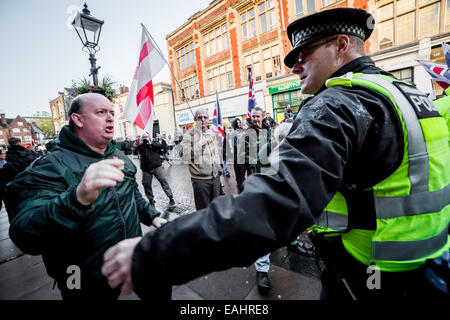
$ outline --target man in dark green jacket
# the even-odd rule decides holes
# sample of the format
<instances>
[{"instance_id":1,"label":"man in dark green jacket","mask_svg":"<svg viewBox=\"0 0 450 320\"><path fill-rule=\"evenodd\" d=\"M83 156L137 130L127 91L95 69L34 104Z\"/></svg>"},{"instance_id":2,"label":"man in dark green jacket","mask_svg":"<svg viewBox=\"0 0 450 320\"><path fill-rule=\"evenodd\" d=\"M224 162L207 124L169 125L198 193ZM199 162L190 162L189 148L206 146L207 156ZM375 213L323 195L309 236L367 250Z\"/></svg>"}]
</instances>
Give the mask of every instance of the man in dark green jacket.
<instances>
[{"instance_id":1,"label":"man in dark green jacket","mask_svg":"<svg viewBox=\"0 0 450 320\"><path fill-rule=\"evenodd\" d=\"M42 255L49 276L55 279L61 292L63 299L116 299L121 291L109 288L106 281L100 270L106 249L124 239L142 235L140 222L158 227L167 221L158 217L159 212L144 199L140 193L135 178L136 168L129 158L111 144L114 132L114 111L110 101L100 94L88 93L74 99L69 112L70 123L62 129L53 152L43 156L7 186L6 204L11 221L10 236L13 241L25 254Z\"/></svg>"}]
</instances>

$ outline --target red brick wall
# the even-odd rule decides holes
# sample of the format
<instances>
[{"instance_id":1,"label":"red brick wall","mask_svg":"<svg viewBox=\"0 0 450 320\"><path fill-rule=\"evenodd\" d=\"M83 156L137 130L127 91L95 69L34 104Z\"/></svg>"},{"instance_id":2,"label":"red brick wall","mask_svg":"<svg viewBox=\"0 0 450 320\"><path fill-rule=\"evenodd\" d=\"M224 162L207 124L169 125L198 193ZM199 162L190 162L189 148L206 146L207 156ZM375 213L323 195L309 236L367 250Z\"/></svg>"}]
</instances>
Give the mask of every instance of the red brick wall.
<instances>
[{"instance_id":1,"label":"red brick wall","mask_svg":"<svg viewBox=\"0 0 450 320\"><path fill-rule=\"evenodd\" d=\"M199 87L199 92L200 96L204 96L205 95L205 91L203 83L203 76L201 60L200 51L200 47L196 47L195 50L197 74Z\"/></svg>"},{"instance_id":2,"label":"red brick wall","mask_svg":"<svg viewBox=\"0 0 450 320\"><path fill-rule=\"evenodd\" d=\"M356 8L362 9L368 11L368 0L354 0L353 7ZM366 54L368 54L370 50L370 43L372 39L370 37L365 43L365 50ZM345 3L348 5L347 0Z\"/></svg>"},{"instance_id":3,"label":"red brick wall","mask_svg":"<svg viewBox=\"0 0 450 320\"><path fill-rule=\"evenodd\" d=\"M293 4L293 0L276 0L277 12L277 17L279 21L279 29L259 36L259 38L255 38L242 43L242 47L238 47L238 33L240 29L239 17L236 17L234 12L230 12L227 17L231 49L219 53L211 57L206 58L201 55L201 39L197 39L199 31L201 27L210 23L218 17L224 17L228 9L243 0L226 0L216 6L214 10L209 11L208 15L200 18L197 22L191 23L186 30L167 41L168 46L172 48L181 41L185 41L188 37L193 37L196 44L195 52L197 65L175 73L176 77L181 79L193 74L196 71L199 83L199 90L202 97L206 94L205 81L205 77L202 71L204 67L230 57L232 61L235 87L242 87L240 59L242 55L242 51L258 45L258 43L264 42L281 36L280 40L282 47L280 53L282 61L292 48L286 32L286 28L289 23L295 20L295 12L289 11L289 4ZM354 0L353 7L368 10L368 0ZM339 7L348 7L348 0L344 0L326 8L329 9ZM170 63L172 67L177 64L175 52L170 57ZM172 84L174 95L177 91L176 84L172 79ZM283 75L291 73L290 69L284 67ZM367 53L370 46L369 42L365 43Z\"/></svg>"},{"instance_id":4,"label":"red brick wall","mask_svg":"<svg viewBox=\"0 0 450 320\"><path fill-rule=\"evenodd\" d=\"M261 35L260 38L260 42L264 42L278 37L278 32L276 29L270 32L267 32Z\"/></svg>"},{"instance_id":5,"label":"red brick wall","mask_svg":"<svg viewBox=\"0 0 450 320\"><path fill-rule=\"evenodd\" d=\"M196 26L194 27L197 29L201 28L202 26L207 24L212 20L213 20L219 16L220 16L224 15L227 10L228 6L229 7L228 3L224 3L223 5L219 7L203 18L197 22Z\"/></svg>"},{"instance_id":6,"label":"red brick wall","mask_svg":"<svg viewBox=\"0 0 450 320\"><path fill-rule=\"evenodd\" d=\"M255 38L253 38L244 42L243 41L242 48L244 50L245 50L252 47L256 46L258 44L258 40L256 36Z\"/></svg>"},{"instance_id":7,"label":"red brick wall","mask_svg":"<svg viewBox=\"0 0 450 320\"><path fill-rule=\"evenodd\" d=\"M192 75L193 72L196 71L196 65L191 65L193 66L190 66L182 70L179 74L179 78L182 79L190 75Z\"/></svg>"},{"instance_id":8,"label":"red brick wall","mask_svg":"<svg viewBox=\"0 0 450 320\"><path fill-rule=\"evenodd\" d=\"M205 59L205 65L207 66L221 60L226 58L230 56L231 52L231 50L226 50Z\"/></svg>"},{"instance_id":9,"label":"red brick wall","mask_svg":"<svg viewBox=\"0 0 450 320\"><path fill-rule=\"evenodd\" d=\"M179 42L185 40L188 36L193 34L194 29L194 25L192 25L187 29L170 40L168 42L169 46L173 46Z\"/></svg>"},{"instance_id":10,"label":"red brick wall","mask_svg":"<svg viewBox=\"0 0 450 320\"><path fill-rule=\"evenodd\" d=\"M286 28L290 21L289 17L291 16L295 17L295 12L290 12L288 5L288 0L279 0L277 1L279 8L279 14L281 33L281 45L282 43L281 57L282 65L284 69L284 74L290 74L290 69L284 66L283 62L284 58L292 49L290 41L287 35ZM284 20L284 26L283 23L283 18ZM283 6L283 10L282 7L280 7Z\"/></svg>"},{"instance_id":11,"label":"red brick wall","mask_svg":"<svg viewBox=\"0 0 450 320\"><path fill-rule=\"evenodd\" d=\"M229 30L232 55L232 57L233 69L235 86L236 88L242 86L241 81L240 66L238 49L237 34L237 28L235 27Z\"/></svg>"},{"instance_id":12,"label":"red brick wall","mask_svg":"<svg viewBox=\"0 0 450 320\"><path fill-rule=\"evenodd\" d=\"M178 92L177 89L178 88L176 82L175 78L172 76L171 75L172 83L172 89L173 97L174 101L177 101ZM170 67L176 76L176 72L175 70L173 61L171 59L170 63Z\"/></svg>"}]
</instances>

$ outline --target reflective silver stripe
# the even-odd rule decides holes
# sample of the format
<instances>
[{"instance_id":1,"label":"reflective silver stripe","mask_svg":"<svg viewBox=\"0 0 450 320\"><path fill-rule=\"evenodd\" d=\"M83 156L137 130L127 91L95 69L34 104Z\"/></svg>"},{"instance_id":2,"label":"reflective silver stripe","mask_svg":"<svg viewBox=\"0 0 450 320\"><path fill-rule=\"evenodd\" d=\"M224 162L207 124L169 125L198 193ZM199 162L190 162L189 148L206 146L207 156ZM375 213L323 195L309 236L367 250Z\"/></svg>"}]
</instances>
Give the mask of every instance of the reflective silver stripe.
<instances>
[{"instance_id":1,"label":"reflective silver stripe","mask_svg":"<svg viewBox=\"0 0 450 320\"><path fill-rule=\"evenodd\" d=\"M411 194L424 191L428 191L429 167L429 159L425 140L420 123L414 110L410 103L401 91L389 81L379 76L367 74L365 74L357 78L373 82L381 86L391 93L397 105L401 112L407 132L406 133L408 145L409 169L409 178L411 182Z\"/></svg>"},{"instance_id":2,"label":"reflective silver stripe","mask_svg":"<svg viewBox=\"0 0 450 320\"><path fill-rule=\"evenodd\" d=\"M412 216L440 212L445 207L450 204L450 184L443 188L443 189L431 192L425 192L410 194L409 196L399 197L375 197L375 205L378 219L390 219L405 216Z\"/></svg>"},{"instance_id":3,"label":"reflective silver stripe","mask_svg":"<svg viewBox=\"0 0 450 320\"><path fill-rule=\"evenodd\" d=\"M413 260L427 257L445 246L448 239L448 225L441 233L434 237L428 239L415 241L394 241L372 242L372 258L375 260L385 260L400 261Z\"/></svg>"},{"instance_id":4,"label":"reflective silver stripe","mask_svg":"<svg viewBox=\"0 0 450 320\"><path fill-rule=\"evenodd\" d=\"M323 211L319 217L316 223L319 226L330 228L336 231L344 231L347 229L348 223L348 217L347 215L339 214L332 212L327 211Z\"/></svg>"}]
</instances>

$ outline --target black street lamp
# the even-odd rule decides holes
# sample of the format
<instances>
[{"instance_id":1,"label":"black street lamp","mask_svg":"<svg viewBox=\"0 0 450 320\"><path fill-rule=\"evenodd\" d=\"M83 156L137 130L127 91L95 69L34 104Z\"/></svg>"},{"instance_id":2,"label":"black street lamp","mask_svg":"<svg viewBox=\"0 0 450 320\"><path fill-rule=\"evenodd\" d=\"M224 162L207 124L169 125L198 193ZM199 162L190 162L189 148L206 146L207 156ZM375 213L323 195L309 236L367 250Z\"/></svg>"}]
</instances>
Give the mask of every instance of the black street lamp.
<instances>
[{"instance_id":1,"label":"black street lamp","mask_svg":"<svg viewBox=\"0 0 450 320\"><path fill-rule=\"evenodd\" d=\"M85 2L82 13L79 12L72 23L83 45L83 52L86 48L89 54L89 60L91 64L90 74L93 78L94 86L98 86L98 80L97 76L99 67L96 67L96 61L95 54L100 48L98 44L102 26L104 21L98 19L90 15L90 12L87 7L87 5Z\"/></svg>"}]
</instances>

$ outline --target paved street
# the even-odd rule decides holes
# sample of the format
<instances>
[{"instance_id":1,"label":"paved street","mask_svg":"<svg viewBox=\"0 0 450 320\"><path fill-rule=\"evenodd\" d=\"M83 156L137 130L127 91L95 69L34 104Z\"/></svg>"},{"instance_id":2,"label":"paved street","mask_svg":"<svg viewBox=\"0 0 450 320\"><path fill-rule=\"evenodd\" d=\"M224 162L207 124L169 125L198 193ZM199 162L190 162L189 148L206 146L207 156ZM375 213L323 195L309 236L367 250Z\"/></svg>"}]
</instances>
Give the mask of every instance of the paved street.
<instances>
[{"instance_id":1,"label":"paved street","mask_svg":"<svg viewBox=\"0 0 450 320\"><path fill-rule=\"evenodd\" d=\"M268 293L263 295L259 293L256 284L256 273L253 264L244 268L234 268L220 272L216 272L200 277L180 286L174 286L172 296L173 300L202 300L206 299L241 300L309 300L318 299L321 286L318 277L318 269L313 258L309 258L289 253L284 247L272 253L270 273L272 288ZM13 244L8 235L9 222L4 207L0 213L0 300L8 299L29 300L61 300L59 290L53 288L53 281L47 274L40 256L25 255ZM187 166L175 162L173 166L166 168L167 178L174 194L176 206L173 210L167 211L169 201L157 180L153 178L153 187L157 209L165 214L170 221L182 215L195 211L192 187ZM233 170L230 165L229 170L232 175L230 178L222 178L225 193L237 193ZM129 300L139 299L135 294L127 296L121 296L120 299ZM142 172L138 169L137 179L140 185L142 177ZM148 232L152 229L143 225L143 233ZM142 184L139 190L144 194ZM137 159L133 160L139 168Z\"/></svg>"}]
</instances>

